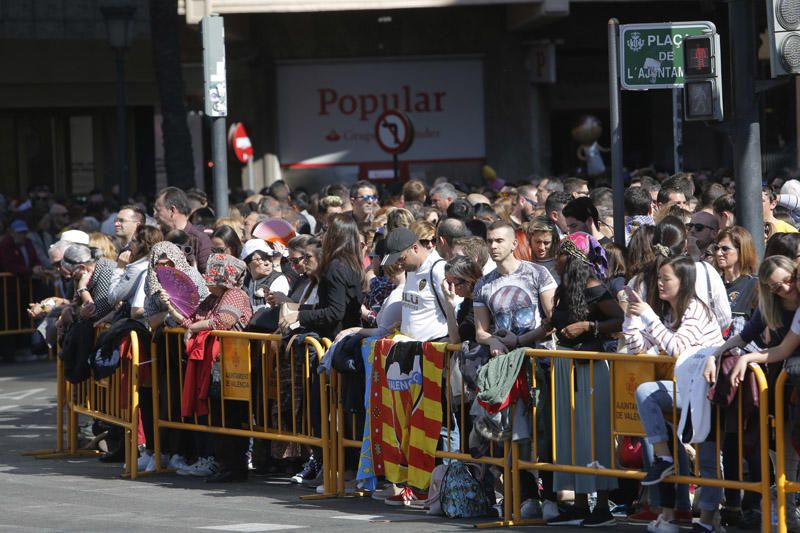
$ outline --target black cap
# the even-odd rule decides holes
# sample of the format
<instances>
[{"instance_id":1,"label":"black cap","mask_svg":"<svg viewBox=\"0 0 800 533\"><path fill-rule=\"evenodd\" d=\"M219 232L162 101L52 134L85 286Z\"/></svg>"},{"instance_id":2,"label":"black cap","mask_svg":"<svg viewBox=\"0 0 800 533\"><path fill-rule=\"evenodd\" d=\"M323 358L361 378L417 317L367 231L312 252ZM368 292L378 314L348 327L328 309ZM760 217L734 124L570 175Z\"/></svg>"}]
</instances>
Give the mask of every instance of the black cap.
<instances>
[{"instance_id":1,"label":"black cap","mask_svg":"<svg viewBox=\"0 0 800 533\"><path fill-rule=\"evenodd\" d=\"M385 240L386 242L386 255L382 260L381 265L386 266L395 264L402 253L413 245L418 241L417 235L408 229L403 227L398 227L391 231Z\"/></svg>"}]
</instances>

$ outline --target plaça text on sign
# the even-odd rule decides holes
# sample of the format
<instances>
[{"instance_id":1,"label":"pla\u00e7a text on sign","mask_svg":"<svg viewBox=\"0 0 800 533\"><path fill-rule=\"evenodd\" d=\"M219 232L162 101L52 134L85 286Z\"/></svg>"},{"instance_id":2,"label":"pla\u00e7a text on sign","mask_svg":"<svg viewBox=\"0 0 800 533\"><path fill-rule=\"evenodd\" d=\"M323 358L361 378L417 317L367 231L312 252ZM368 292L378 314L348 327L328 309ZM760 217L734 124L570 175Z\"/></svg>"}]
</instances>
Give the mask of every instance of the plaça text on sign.
<instances>
[{"instance_id":1,"label":"pla\u00e7a text on sign","mask_svg":"<svg viewBox=\"0 0 800 533\"><path fill-rule=\"evenodd\" d=\"M683 22L647 24L628 24L620 27L620 79L622 88L629 90L644 90L683 87L685 77L682 52L682 46L686 37L716 34L716 27L710 21L695 21L693 22Z\"/></svg>"}]
</instances>

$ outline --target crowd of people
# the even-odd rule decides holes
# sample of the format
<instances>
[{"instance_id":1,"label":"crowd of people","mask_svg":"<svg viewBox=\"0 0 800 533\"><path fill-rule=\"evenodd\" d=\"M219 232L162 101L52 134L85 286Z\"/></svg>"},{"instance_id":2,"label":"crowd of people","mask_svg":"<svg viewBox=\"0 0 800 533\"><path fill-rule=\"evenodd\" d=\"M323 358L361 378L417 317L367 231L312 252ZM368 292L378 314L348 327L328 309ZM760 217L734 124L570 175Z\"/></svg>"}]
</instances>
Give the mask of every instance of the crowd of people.
<instances>
[{"instance_id":1,"label":"crowd of people","mask_svg":"<svg viewBox=\"0 0 800 533\"><path fill-rule=\"evenodd\" d=\"M648 522L648 531L672 533L693 520L692 503L700 517L691 525L697 533L718 532L721 524L760 529L759 494L703 486L691 502L689 487L662 482L672 473L688 474L692 466L687 457L696 447L700 477L717 477L719 444L724 478L759 479L758 411L749 408L742 439L747 465L739 464L739 428L736 416L721 421L721 443L710 429L712 404L705 392L724 379L736 388L748 379L747 364L763 364L771 384L785 364L794 383L794 356L800 353L800 286L795 267L800 259L800 182L779 180L763 188L764 234L752 235L736 223L732 185L708 173L664 175L642 170L631 175L624 194L625 246L614 243L612 189L578 178L533 178L514 187L493 176L479 186L437 178L431 185L417 179L385 187L361 180L349 186L328 184L313 194L279 180L257 194L232 198L230 213L214 214L203 192L166 187L149 206L145 200L120 205L95 193L85 203L56 201L46 189L37 188L25 199L4 203L6 235L0 242L0 270L57 284L59 295L31 303L29 312L39 323L32 343L34 356L47 352L78 323L137 321L154 335L164 326L183 326L187 352L202 345L203 334L213 330L307 332L336 341L402 334L406 339L462 344L461 356L484 364L534 346L554 350L666 354L677 359L675 390L671 368L642 377L635 399L647 438L623 443L636 449L631 466L642 460L648 475L626 500L628 519ZM538 460L566 464L610 466L624 445L612 439L611 376L606 361L583 364L555 356L537 361L529 373L553 368L555 449L540 447ZM523 516L544 518L549 525L612 526L616 519L611 504L625 499L622 481L612 477L541 472L527 480ZM168 465L180 474L206 477L211 481L241 481L258 462L257 445L197 434L162 445ZM155 269L167 265L187 275L196 286L201 303L191 316L183 316L159 282ZM272 472L291 464L296 483L320 484L321 457L312 450L299 450L290 460L267 465ZM414 506L426 501L429 487L387 485L372 496L393 505ZM486 453L482 414L458 429L459 420L443 421L443 435L461 432L472 454ZM288 221L296 235L284 245L252 236L259 224L274 217ZM787 441L787 479L797 479L800 423ZM142 469L154 469L152 430L138 463ZM800 515L792 498L787 519L790 531L800 531ZM183 405L184 415L209 416L198 405ZM679 428L664 414L675 406L682 410ZM536 430L550 440L551 426L540 422ZM678 367L703 379L682 381ZM758 257L756 240L766 243L764 257ZM465 383L472 383L462 363Z\"/></svg>"}]
</instances>

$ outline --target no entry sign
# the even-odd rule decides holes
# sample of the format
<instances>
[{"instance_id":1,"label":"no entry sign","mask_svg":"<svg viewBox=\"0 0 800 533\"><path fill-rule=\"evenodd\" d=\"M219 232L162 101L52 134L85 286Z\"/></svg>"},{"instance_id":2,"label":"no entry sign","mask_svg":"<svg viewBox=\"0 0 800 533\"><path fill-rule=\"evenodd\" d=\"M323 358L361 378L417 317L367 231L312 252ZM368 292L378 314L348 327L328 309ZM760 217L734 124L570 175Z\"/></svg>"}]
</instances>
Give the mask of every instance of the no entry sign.
<instances>
[{"instance_id":1,"label":"no entry sign","mask_svg":"<svg viewBox=\"0 0 800 533\"><path fill-rule=\"evenodd\" d=\"M392 154L399 154L408 150L412 144L414 135L413 126L407 115L395 110L390 110L383 113L378 119L375 126L375 136L378 144L383 151Z\"/></svg>"}]
</instances>

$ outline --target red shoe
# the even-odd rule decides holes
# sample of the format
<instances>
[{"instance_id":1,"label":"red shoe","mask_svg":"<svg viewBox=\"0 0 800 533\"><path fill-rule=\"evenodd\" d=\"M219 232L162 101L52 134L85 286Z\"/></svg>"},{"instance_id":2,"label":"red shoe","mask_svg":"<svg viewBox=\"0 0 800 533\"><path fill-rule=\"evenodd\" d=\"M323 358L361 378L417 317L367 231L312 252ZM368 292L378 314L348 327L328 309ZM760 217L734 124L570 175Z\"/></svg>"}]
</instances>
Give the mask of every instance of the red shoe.
<instances>
[{"instance_id":1,"label":"red shoe","mask_svg":"<svg viewBox=\"0 0 800 533\"><path fill-rule=\"evenodd\" d=\"M384 499L384 504L395 506L420 507L428 498L428 494L425 492L415 490L410 487L405 487L401 493L395 496L391 496Z\"/></svg>"},{"instance_id":2,"label":"red shoe","mask_svg":"<svg viewBox=\"0 0 800 533\"><path fill-rule=\"evenodd\" d=\"M639 511L628 516L627 518L629 522L648 523L657 520L659 515L651 510L648 505L643 505Z\"/></svg>"}]
</instances>

